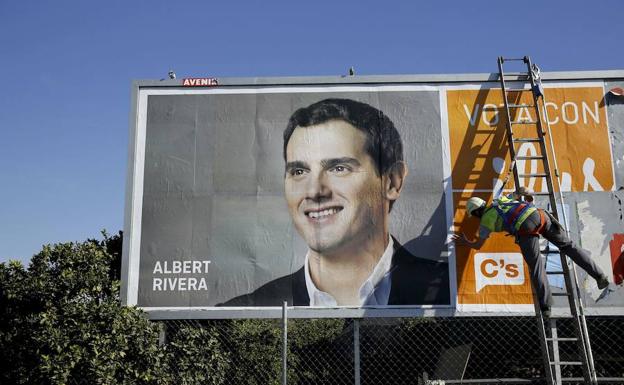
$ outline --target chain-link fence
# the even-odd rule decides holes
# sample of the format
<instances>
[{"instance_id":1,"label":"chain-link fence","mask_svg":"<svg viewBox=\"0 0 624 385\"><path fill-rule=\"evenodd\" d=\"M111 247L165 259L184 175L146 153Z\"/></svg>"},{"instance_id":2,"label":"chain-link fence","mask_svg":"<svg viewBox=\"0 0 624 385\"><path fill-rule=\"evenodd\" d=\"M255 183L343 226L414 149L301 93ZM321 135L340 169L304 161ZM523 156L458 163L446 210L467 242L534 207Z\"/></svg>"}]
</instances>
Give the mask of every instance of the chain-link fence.
<instances>
[{"instance_id":1,"label":"chain-link fence","mask_svg":"<svg viewBox=\"0 0 624 385\"><path fill-rule=\"evenodd\" d=\"M168 348L175 349L177 369L186 373L195 365L200 375L213 380L201 383L264 384L283 384L283 354L287 354L287 384L349 384L518 383L543 383L544 367L536 321L533 317L502 317L434 317L412 318L320 319L287 319L287 343L283 346L283 320L253 320L163 321L163 342ZM600 383L624 383L624 317L588 317L588 324L595 364ZM576 361L578 357L575 343L559 343L561 361ZM563 377L576 379L567 383L583 383L579 366L564 366ZM559 337L573 336L572 320L560 319ZM184 346L202 347L205 351L202 356ZM209 370L218 370L220 381Z\"/></svg>"}]
</instances>

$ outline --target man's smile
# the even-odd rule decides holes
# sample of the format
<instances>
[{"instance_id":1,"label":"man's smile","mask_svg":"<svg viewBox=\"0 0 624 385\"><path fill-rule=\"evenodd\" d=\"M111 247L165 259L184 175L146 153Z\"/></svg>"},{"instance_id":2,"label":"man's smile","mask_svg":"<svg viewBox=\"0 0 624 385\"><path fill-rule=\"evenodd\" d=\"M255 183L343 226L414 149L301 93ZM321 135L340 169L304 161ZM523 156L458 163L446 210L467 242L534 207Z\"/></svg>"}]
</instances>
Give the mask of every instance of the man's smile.
<instances>
[{"instance_id":1,"label":"man's smile","mask_svg":"<svg viewBox=\"0 0 624 385\"><path fill-rule=\"evenodd\" d=\"M317 221L323 221L329 219L334 215L343 210L343 206L332 206L330 207L323 207L312 209L308 209L304 210L304 215L310 219Z\"/></svg>"}]
</instances>

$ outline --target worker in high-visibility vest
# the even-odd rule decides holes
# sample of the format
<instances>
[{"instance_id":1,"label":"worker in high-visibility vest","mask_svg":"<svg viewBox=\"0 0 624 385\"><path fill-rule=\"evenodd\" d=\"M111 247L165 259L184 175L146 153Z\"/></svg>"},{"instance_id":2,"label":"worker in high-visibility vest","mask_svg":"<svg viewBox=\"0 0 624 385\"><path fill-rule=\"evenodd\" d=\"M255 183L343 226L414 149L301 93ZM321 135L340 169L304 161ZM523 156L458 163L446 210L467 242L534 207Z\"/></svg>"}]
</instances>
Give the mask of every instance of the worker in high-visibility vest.
<instances>
[{"instance_id":1,"label":"worker in high-visibility vest","mask_svg":"<svg viewBox=\"0 0 624 385\"><path fill-rule=\"evenodd\" d=\"M515 236L526 262L529 267L532 281L537 293L540 308L545 316L549 316L552 301L545 266L540 254L539 237L541 235L557 247L596 280L599 289L603 289L609 286L609 279L591 258L588 251L578 247L568 237L565 231L556 219L548 212L537 208L532 204L533 198L529 190L522 187L518 192L508 196L501 196L488 206L482 198L472 197L467 201L466 208L467 215L476 217L480 219L479 235L475 241L469 241L463 233L453 235L453 239L457 245L463 245L479 250L491 233L505 231ZM526 196L525 201L520 201L521 196Z\"/></svg>"}]
</instances>

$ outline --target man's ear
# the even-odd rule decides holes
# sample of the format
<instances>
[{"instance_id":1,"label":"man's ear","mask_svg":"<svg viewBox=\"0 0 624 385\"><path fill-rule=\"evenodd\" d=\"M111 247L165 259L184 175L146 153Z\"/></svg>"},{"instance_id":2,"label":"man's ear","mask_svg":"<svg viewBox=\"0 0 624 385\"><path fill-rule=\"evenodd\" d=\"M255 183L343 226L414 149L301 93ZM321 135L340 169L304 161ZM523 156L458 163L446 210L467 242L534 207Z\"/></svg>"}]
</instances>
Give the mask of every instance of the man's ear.
<instances>
[{"instance_id":1,"label":"man's ear","mask_svg":"<svg viewBox=\"0 0 624 385\"><path fill-rule=\"evenodd\" d=\"M404 181L408 173L408 170L405 162L399 161L394 164L386 173L384 180L384 193L387 200L393 201L397 200L399 197L404 184Z\"/></svg>"}]
</instances>

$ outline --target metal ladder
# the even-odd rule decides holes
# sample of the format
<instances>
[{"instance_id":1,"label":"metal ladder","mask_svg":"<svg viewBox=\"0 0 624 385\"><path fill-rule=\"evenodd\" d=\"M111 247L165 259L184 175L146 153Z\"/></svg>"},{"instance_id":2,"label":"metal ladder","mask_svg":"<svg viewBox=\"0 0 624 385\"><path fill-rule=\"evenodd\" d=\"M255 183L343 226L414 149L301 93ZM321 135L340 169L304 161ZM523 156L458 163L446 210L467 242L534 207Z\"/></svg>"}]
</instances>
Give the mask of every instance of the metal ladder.
<instances>
[{"instance_id":1,"label":"metal ladder","mask_svg":"<svg viewBox=\"0 0 624 385\"><path fill-rule=\"evenodd\" d=\"M559 175L556 162L554 147L551 136L540 77L539 68L532 63L529 57L519 58L498 57L499 78L502 90L506 115L506 130L516 191L520 186L519 178L540 178L546 183L547 191L536 193L532 195L548 197L552 214L559 220L557 202L563 208L563 196L560 188L556 197L553 185L553 172L560 187ZM562 366L580 365L583 373L583 382L587 384L597 384L597 381L583 306L580 300L580 293L574 263L569 264L566 255L556 251L560 255L562 271L546 272L552 274L563 275L565 282L565 293L552 293L553 296L567 296L571 318L574 325L575 337L559 337L556 318L543 316L538 301L534 301L536 316L544 362L545 377L548 384L559 384L572 378L562 378ZM518 174L517 160L536 160L542 163L543 171L530 174ZM560 361L560 343L577 343L579 359L574 361ZM516 156L516 145L529 142L539 143L538 155L533 156ZM521 61L526 65L526 72L505 73L503 69L504 62ZM531 125L535 127L535 135L514 136L514 128ZM533 112L530 119L518 119L519 111L524 108ZM545 136L548 135L554 168L551 169L549 155L546 146ZM522 83L522 87L508 88L509 79L505 77L514 77L513 82ZM523 103L521 99L523 94L531 92L532 103ZM565 212L562 208L562 221L567 230ZM544 113L544 123L539 110ZM530 89L524 87L528 84Z\"/></svg>"}]
</instances>

